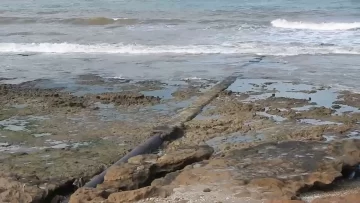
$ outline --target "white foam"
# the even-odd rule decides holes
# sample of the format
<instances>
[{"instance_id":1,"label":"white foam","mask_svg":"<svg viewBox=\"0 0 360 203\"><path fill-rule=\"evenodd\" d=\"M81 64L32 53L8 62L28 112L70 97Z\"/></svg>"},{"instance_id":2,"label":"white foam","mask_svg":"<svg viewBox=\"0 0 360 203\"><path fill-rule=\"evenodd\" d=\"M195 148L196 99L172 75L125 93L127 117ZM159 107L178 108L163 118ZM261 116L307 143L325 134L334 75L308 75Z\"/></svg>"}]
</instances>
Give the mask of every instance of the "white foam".
<instances>
[{"instance_id":1,"label":"white foam","mask_svg":"<svg viewBox=\"0 0 360 203\"><path fill-rule=\"evenodd\" d=\"M203 80L203 79L195 76L193 77L184 78L185 81L192 80Z\"/></svg>"},{"instance_id":2,"label":"white foam","mask_svg":"<svg viewBox=\"0 0 360 203\"><path fill-rule=\"evenodd\" d=\"M111 19L115 21L120 20L127 20L129 18L113 18Z\"/></svg>"},{"instance_id":3,"label":"white foam","mask_svg":"<svg viewBox=\"0 0 360 203\"><path fill-rule=\"evenodd\" d=\"M105 43L99 44L83 44L61 43L0 43L0 53L42 53L65 54L79 53L88 54L169 54L247 54L270 55L276 56L310 54L360 54L360 47L343 47L333 46L329 47L315 46L295 46L288 44L279 44L269 45L262 43L251 43L231 46L213 45L194 45L182 46L168 45L150 46L131 44L127 45L122 43L116 44L109 44Z\"/></svg>"},{"instance_id":4,"label":"white foam","mask_svg":"<svg viewBox=\"0 0 360 203\"><path fill-rule=\"evenodd\" d=\"M336 23L332 22L326 23L318 23L304 22L288 21L284 19L276 19L271 22L272 26L275 27L283 28L296 29L317 30L324 30L328 31L335 30L348 30L360 28L360 22L346 23Z\"/></svg>"}]
</instances>

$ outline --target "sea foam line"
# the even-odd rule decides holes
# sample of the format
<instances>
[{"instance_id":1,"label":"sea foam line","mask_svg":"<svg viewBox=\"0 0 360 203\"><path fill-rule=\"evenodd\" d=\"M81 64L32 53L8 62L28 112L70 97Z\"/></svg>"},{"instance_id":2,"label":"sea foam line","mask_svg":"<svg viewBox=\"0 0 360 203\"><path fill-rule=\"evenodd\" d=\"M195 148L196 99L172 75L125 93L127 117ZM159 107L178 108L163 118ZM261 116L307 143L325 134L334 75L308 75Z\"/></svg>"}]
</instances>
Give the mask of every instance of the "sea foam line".
<instances>
[{"instance_id":1,"label":"sea foam line","mask_svg":"<svg viewBox=\"0 0 360 203\"><path fill-rule=\"evenodd\" d=\"M295 46L288 44L280 44L268 45L258 42L260 43L246 43L239 45L228 46L216 45L189 45L185 46L165 45L152 46L129 44L109 44L105 43L101 44L83 44L61 43L0 43L0 53L42 53L65 54L75 53L90 54L171 54L248 54L271 55L283 56L286 55L317 54L360 54L360 47L350 47L328 46Z\"/></svg>"},{"instance_id":2,"label":"sea foam line","mask_svg":"<svg viewBox=\"0 0 360 203\"><path fill-rule=\"evenodd\" d=\"M325 23L326 22L320 23L304 22L298 21L300 22L292 21L288 21L284 19L278 19L271 21L272 26L275 27L281 28L296 29L317 30L331 31L334 30L350 30L360 28L360 22L346 23L337 23L333 22Z\"/></svg>"}]
</instances>

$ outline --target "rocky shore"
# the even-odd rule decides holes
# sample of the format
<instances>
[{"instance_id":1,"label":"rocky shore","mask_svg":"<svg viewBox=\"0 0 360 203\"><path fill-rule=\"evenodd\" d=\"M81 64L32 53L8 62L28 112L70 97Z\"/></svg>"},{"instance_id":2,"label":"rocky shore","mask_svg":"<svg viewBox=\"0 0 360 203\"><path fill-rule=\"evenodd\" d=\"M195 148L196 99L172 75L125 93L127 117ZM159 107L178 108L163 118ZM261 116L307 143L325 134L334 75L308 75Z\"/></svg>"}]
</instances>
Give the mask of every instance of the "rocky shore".
<instances>
[{"instance_id":1,"label":"rocky shore","mask_svg":"<svg viewBox=\"0 0 360 203\"><path fill-rule=\"evenodd\" d=\"M0 83L0 181L0 202L61 202L68 196L71 203L164 202L275 202L309 202L313 203L332 202L355 202L360 194L360 182L357 178L360 174L360 128L360 95L327 87L266 79L252 79L240 78L203 108L196 117L182 124L182 133L176 139L166 141L160 149L150 154L135 156L126 163L109 168L102 183L95 188L81 188L86 183L136 146L153 135L156 127L169 122L202 95L215 85L218 81L202 80L175 81L166 83L162 81L136 81L104 78L94 75L81 75L73 86L55 84L50 81L40 80L13 85Z\"/></svg>"}]
</instances>

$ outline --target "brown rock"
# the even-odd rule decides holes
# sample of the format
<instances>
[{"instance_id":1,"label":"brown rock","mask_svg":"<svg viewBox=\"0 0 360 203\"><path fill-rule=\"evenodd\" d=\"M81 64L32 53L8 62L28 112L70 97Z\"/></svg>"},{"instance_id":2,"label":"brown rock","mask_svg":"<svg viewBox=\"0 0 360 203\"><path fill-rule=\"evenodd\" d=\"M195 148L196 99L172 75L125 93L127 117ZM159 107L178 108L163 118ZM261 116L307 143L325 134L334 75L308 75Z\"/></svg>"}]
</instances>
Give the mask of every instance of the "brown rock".
<instances>
[{"instance_id":1,"label":"brown rock","mask_svg":"<svg viewBox=\"0 0 360 203\"><path fill-rule=\"evenodd\" d=\"M163 178L155 179L151 184L151 186L163 186L170 185L176 178L180 172L181 171L176 171L174 172L169 173Z\"/></svg>"},{"instance_id":2,"label":"brown rock","mask_svg":"<svg viewBox=\"0 0 360 203\"><path fill-rule=\"evenodd\" d=\"M151 165L139 165L127 163L126 163L119 166L116 166L109 168L108 172L105 174L104 179L104 183L98 185L99 190L100 189L106 189L115 188L121 190L131 190L136 189L143 186L151 177L151 170L150 172Z\"/></svg>"},{"instance_id":3,"label":"brown rock","mask_svg":"<svg viewBox=\"0 0 360 203\"><path fill-rule=\"evenodd\" d=\"M104 201L106 197L106 195L104 191L92 188L79 188L70 198L69 203L91 203Z\"/></svg>"},{"instance_id":4,"label":"brown rock","mask_svg":"<svg viewBox=\"0 0 360 203\"><path fill-rule=\"evenodd\" d=\"M172 183L176 178L179 173L179 170L192 163L201 161L210 157L213 152L212 148L208 146L199 146L185 149L179 149L175 151L170 151L160 158L156 155L142 155L131 158L128 162L120 165L111 167L105 175L103 183L97 186L97 190L107 191L111 191L112 193L109 198L109 201L133 201L147 197L158 196L165 196L173 189ZM166 173L165 177L154 180L157 177L162 176ZM161 186L166 186L168 190L163 190ZM150 184L151 182L151 186L143 188L141 188ZM114 192L115 191L122 191L120 192Z\"/></svg>"},{"instance_id":5,"label":"brown rock","mask_svg":"<svg viewBox=\"0 0 360 203\"><path fill-rule=\"evenodd\" d=\"M210 157L214 151L210 146L205 145L203 146L197 146L192 148L184 149L179 149L166 154L158 159L156 165L158 169L158 171L173 171L178 170L183 168L187 165L196 162L201 161Z\"/></svg>"},{"instance_id":6,"label":"brown rock","mask_svg":"<svg viewBox=\"0 0 360 203\"><path fill-rule=\"evenodd\" d=\"M133 157L128 160L128 163L133 164L139 164L137 165L143 164L156 163L157 160L159 156L154 154L150 154L145 156L143 155L141 155Z\"/></svg>"},{"instance_id":7,"label":"brown rock","mask_svg":"<svg viewBox=\"0 0 360 203\"><path fill-rule=\"evenodd\" d=\"M200 167L184 170L172 181L172 185L205 185L213 187L218 187L228 191L233 191L236 198L251 198L257 200L272 200L281 201L294 199L304 189L314 186L318 188L331 184L337 178L342 176L343 167L354 166L360 162L360 140L345 140L340 142L327 143L314 141L310 142L292 141L277 142L260 144L251 148L230 150L224 157L209 160L209 163Z\"/></svg>"},{"instance_id":8,"label":"brown rock","mask_svg":"<svg viewBox=\"0 0 360 203\"><path fill-rule=\"evenodd\" d=\"M7 176L7 174L0 174L0 202L6 202L15 203L19 202L26 203L35 203L39 202L44 198L46 194L45 190L43 190L35 186L32 186L28 184L21 183L15 180L10 176Z\"/></svg>"},{"instance_id":9,"label":"brown rock","mask_svg":"<svg viewBox=\"0 0 360 203\"><path fill-rule=\"evenodd\" d=\"M132 202L147 198L154 197L166 197L169 195L169 191L165 189L160 187L150 186L151 187L147 187L135 190L129 191L119 192L111 194L108 198L109 201L113 203L117 203Z\"/></svg>"},{"instance_id":10,"label":"brown rock","mask_svg":"<svg viewBox=\"0 0 360 203\"><path fill-rule=\"evenodd\" d=\"M151 96L147 96L134 92L132 92L128 91L130 92L110 93L105 93L95 96L95 99L99 100L102 102L107 103L111 102L116 104L117 105L123 105L127 106L132 105L154 104L159 103L161 99L162 98Z\"/></svg>"},{"instance_id":11,"label":"brown rock","mask_svg":"<svg viewBox=\"0 0 360 203\"><path fill-rule=\"evenodd\" d=\"M356 203L360 202L360 191L356 192L358 193L347 194L345 193L343 194L338 196L322 197L314 199L311 203Z\"/></svg>"}]
</instances>

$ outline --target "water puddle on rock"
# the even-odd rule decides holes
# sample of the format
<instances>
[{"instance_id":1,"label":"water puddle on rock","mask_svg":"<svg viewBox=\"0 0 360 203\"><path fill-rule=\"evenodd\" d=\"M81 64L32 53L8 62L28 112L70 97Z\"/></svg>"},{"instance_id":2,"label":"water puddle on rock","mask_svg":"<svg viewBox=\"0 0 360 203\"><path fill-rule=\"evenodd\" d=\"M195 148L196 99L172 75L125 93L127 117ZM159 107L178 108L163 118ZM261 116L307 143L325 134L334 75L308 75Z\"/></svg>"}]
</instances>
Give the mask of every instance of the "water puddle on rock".
<instances>
[{"instance_id":1,"label":"water puddle on rock","mask_svg":"<svg viewBox=\"0 0 360 203\"><path fill-rule=\"evenodd\" d=\"M299 119L298 121L301 123L309 124L314 125L341 125L342 123L333 122L329 121L324 121L316 119Z\"/></svg>"},{"instance_id":2,"label":"water puddle on rock","mask_svg":"<svg viewBox=\"0 0 360 203\"><path fill-rule=\"evenodd\" d=\"M159 97L166 100L168 99L172 99L173 98L172 94L179 88L176 86L167 86L162 89L158 90L144 91L139 92L145 96L150 96Z\"/></svg>"},{"instance_id":3,"label":"water puddle on rock","mask_svg":"<svg viewBox=\"0 0 360 203\"><path fill-rule=\"evenodd\" d=\"M174 115L180 110L185 108L189 106L194 102L197 97L196 97L189 98L191 99L180 101L172 101L148 107L141 108L139 111L146 112L154 112L159 113L163 115L167 115L170 116Z\"/></svg>"},{"instance_id":4,"label":"water puddle on rock","mask_svg":"<svg viewBox=\"0 0 360 203\"><path fill-rule=\"evenodd\" d=\"M28 153L38 151L46 148L43 147L32 147L17 145L12 145L8 143L0 143L0 152L7 153Z\"/></svg>"},{"instance_id":5,"label":"water puddle on rock","mask_svg":"<svg viewBox=\"0 0 360 203\"><path fill-rule=\"evenodd\" d=\"M36 134L32 134L33 136L37 138L42 137L50 136L53 134L49 133L40 133Z\"/></svg>"},{"instance_id":6,"label":"water puddle on rock","mask_svg":"<svg viewBox=\"0 0 360 203\"><path fill-rule=\"evenodd\" d=\"M237 79L227 90L234 92L243 93L249 94L249 97L241 101L244 102L252 102L266 99L274 96L277 98L287 98L308 100L310 104L300 107L291 108L296 111L307 111L314 107L322 107L331 108L335 110L334 115L341 115L345 113L360 113L360 109L358 108L346 105L337 105L337 108L334 108L334 102L338 100L339 93L337 90L330 88L326 88L319 86L307 84L303 84L293 83L289 81L280 81L268 79Z\"/></svg>"},{"instance_id":7,"label":"water puddle on rock","mask_svg":"<svg viewBox=\"0 0 360 203\"><path fill-rule=\"evenodd\" d=\"M48 139L49 140L45 140L45 142L50 148L57 149L72 148L76 148L84 146L88 146L92 143L88 142L77 142L73 143L69 141L63 140L65 141L60 141Z\"/></svg>"},{"instance_id":8,"label":"water puddle on rock","mask_svg":"<svg viewBox=\"0 0 360 203\"><path fill-rule=\"evenodd\" d=\"M103 104L100 102L95 103L95 105L98 109L98 113L97 111L96 115L99 116L101 121L105 121L124 120L131 120L130 115L131 114L127 114L119 112L115 107L115 105L111 103L109 104Z\"/></svg>"},{"instance_id":9,"label":"water puddle on rock","mask_svg":"<svg viewBox=\"0 0 360 203\"><path fill-rule=\"evenodd\" d=\"M0 128L11 131L31 131L27 128L31 127L32 124L31 123L35 121L39 121L48 119L47 117L43 116L36 116L18 117L16 116L11 118L3 120L0 121Z\"/></svg>"},{"instance_id":10,"label":"water puddle on rock","mask_svg":"<svg viewBox=\"0 0 360 203\"><path fill-rule=\"evenodd\" d=\"M360 130L354 130L344 135L340 135L331 133L327 133L323 135L323 136L325 140L323 141L327 142L331 142L337 140L341 140L356 139L360 139Z\"/></svg>"},{"instance_id":11,"label":"water puddle on rock","mask_svg":"<svg viewBox=\"0 0 360 203\"><path fill-rule=\"evenodd\" d=\"M335 90L330 89L326 89L312 85L305 84L301 84L293 83L289 81L282 81L263 79L238 79L227 89L234 92L246 93L250 94L250 97L244 100L249 102L259 100L266 99L270 97L275 93L275 97L279 97L299 99L303 99L307 100L311 97L311 102L315 102L318 106L330 107L334 104L331 103L336 100L338 95Z\"/></svg>"}]
</instances>

